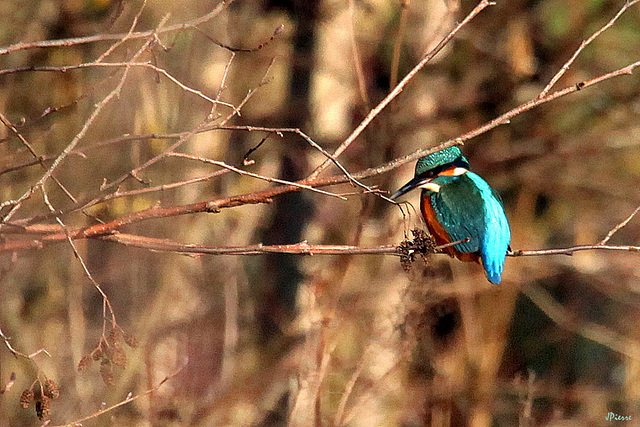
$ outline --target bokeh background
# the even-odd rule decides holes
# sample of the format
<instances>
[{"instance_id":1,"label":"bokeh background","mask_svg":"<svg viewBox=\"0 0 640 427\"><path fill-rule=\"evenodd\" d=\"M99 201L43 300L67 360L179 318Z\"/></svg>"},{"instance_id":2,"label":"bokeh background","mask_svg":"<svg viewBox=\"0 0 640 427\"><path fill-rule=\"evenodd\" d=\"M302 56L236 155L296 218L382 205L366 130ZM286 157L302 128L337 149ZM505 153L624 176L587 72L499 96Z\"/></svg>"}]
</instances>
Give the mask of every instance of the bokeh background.
<instances>
[{"instance_id":1,"label":"bokeh background","mask_svg":"<svg viewBox=\"0 0 640 427\"><path fill-rule=\"evenodd\" d=\"M20 393L48 379L56 381L60 396L50 402L51 425L73 422L142 392L153 391L82 425L235 426L419 426L561 426L609 425L608 412L640 420L640 255L628 251L588 251L566 255L508 258L502 285L490 286L478 268L436 255L416 260L407 273L391 255L325 255L193 256L151 251L93 239L76 241L80 256L109 299L122 334L103 329L103 299L85 273L68 242L0 253L0 328L13 348L33 358L16 357L0 341L0 389L16 377L0 398L0 426L41 425L33 406L21 408ZM184 85L215 98L237 106L250 91L256 91L229 125L299 128L331 153L408 70L477 4L466 0L235 0L208 22L165 33L137 59L165 70ZM501 193L513 229L512 249L544 249L596 243L640 205L640 79L633 74L612 79L537 108L467 143L463 149L473 168ZM621 8L623 0L512 0L487 8L444 49L368 127L339 160L351 172L359 171L457 136L536 96L581 43ZM251 204L220 211L147 221L121 228L128 233L210 246L300 243L370 246L399 244L413 227L425 227L415 208L404 210L347 184L328 189L349 195L346 201L310 192L287 193L266 204ZM54 175L80 201L102 196L101 187L166 150L177 139L169 134L195 129L212 111L212 104L152 69L132 66L119 95L108 103ZM21 49L0 56L0 110L48 166L80 130L98 104L119 82L125 67L92 67L48 72L18 67L68 66L95 61L116 41L105 40L57 47ZM1 0L0 45L128 32L142 1L79 0ZM177 151L225 162L256 173L288 180L304 179L325 158L296 134L217 129L193 135ZM68 228L88 226L157 205L173 206L257 191L277 185L228 172L192 185L109 200L82 211L66 212L74 204L51 181L45 188ZM557 85L563 88L640 60L640 5L635 5L584 51ZM0 126L0 202L17 199L45 173L13 131ZM220 167L170 156L121 184L121 192L208 176ZM147 1L135 31L189 22L214 10L218 1ZM38 224L56 224L38 191L11 218ZM366 181L392 192L414 174L410 164ZM130 39L117 46L104 62L127 62L147 39ZM617 232L609 243L636 245L640 239L640 217ZM6 225L0 229L1 244L34 237ZM105 333L110 349L109 360L87 361ZM219 105L211 123L218 123L233 110ZM265 140L249 157L255 163L243 166L244 155ZM405 197L416 207L418 194Z\"/></svg>"}]
</instances>

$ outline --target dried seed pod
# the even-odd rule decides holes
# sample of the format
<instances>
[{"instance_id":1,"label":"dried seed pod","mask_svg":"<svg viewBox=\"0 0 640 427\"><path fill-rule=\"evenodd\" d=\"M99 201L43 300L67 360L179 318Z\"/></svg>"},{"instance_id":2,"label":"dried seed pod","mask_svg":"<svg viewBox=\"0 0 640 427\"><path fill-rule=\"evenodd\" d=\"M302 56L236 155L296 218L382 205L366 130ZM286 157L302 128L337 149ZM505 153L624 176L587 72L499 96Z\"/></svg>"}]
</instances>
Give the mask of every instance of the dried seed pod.
<instances>
[{"instance_id":1,"label":"dried seed pod","mask_svg":"<svg viewBox=\"0 0 640 427\"><path fill-rule=\"evenodd\" d=\"M21 404L23 408L28 408L30 405L34 400L34 394L33 389L26 389L21 393L20 400L20 404Z\"/></svg>"},{"instance_id":2,"label":"dried seed pod","mask_svg":"<svg viewBox=\"0 0 640 427\"><path fill-rule=\"evenodd\" d=\"M113 373L113 365L109 359L103 359L101 363L100 370L101 375L103 380L105 384L110 385L115 385L115 381Z\"/></svg>"},{"instance_id":3,"label":"dried seed pod","mask_svg":"<svg viewBox=\"0 0 640 427\"><path fill-rule=\"evenodd\" d=\"M111 345L116 345L118 341L120 341L122 334L119 328L111 328L109 332L107 338L107 343Z\"/></svg>"},{"instance_id":4,"label":"dried seed pod","mask_svg":"<svg viewBox=\"0 0 640 427\"><path fill-rule=\"evenodd\" d=\"M138 346L138 342L136 338L131 334L124 332L123 335L124 342L130 347L132 348L136 348Z\"/></svg>"},{"instance_id":5,"label":"dried seed pod","mask_svg":"<svg viewBox=\"0 0 640 427\"><path fill-rule=\"evenodd\" d=\"M100 346L94 350L91 355L92 355L93 360L96 361L100 360L103 356L103 351L101 346Z\"/></svg>"},{"instance_id":6,"label":"dried seed pod","mask_svg":"<svg viewBox=\"0 0 640 427\"><path fill-rule=\"evenodd\" d=\"M45 396L50 398L53 399L58 398L60 394L58 385L53 380L49 379L48 379L44 382L43 387L43 392Z\"/></svg>"},{"instance_id":7,"label":"dried seed pod","mask_svg":"<svg viewBox=\"0 0 640 427\"><path fill-rule=\"evenodd\" d=\"M36 402L35 406L36 412L37 417L41 420L43 420L48 417L50 409L50 400L47 396L42 396L42 399L37 401Z\"/></svg>"},{"instance_id":8,"label":"dried seed pod","mask_svg":"<svg viewBox=\"0 0 640 427\"><path fill-rule=\"evenodd\" d=\"M78 368L77 368L79 372L82 372L88 368L91 364L93 360L92 356L90 355L87 355L83 356L78 364Z\"/></svg>"},{"instance_id":9,"label":"dried seed pod","mask_svg":"<svg viewBox=\"0 0 640 427\"><path fill-rule=\"evenodd\" d=\"M127 363L127 358L125 353L122 349L122 348L118 346L114 346L113 349L112 360L114 365L120 368L125 368Z\"/></svg>"}]
</instances>

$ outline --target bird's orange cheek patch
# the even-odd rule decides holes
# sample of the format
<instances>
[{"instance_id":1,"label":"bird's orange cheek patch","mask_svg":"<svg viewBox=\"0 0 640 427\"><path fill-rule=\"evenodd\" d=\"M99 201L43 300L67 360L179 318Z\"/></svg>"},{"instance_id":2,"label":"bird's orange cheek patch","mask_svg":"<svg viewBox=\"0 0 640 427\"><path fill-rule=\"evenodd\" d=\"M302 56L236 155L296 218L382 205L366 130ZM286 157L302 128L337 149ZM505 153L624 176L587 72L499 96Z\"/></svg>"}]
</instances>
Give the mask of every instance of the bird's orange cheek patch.
<instances>
[{"instance_id":1,"label":"bird's orange cheek patch","mask_svg":"<svg viewBox=\"0 0 640 427\"><path fill-rule=\"evenodd\" d=\"M464 174L468 172L468 170L464 168L460 167L455 167L443 171L438 174L441 176L459 176Z\"/></svg>"}]
</instances>

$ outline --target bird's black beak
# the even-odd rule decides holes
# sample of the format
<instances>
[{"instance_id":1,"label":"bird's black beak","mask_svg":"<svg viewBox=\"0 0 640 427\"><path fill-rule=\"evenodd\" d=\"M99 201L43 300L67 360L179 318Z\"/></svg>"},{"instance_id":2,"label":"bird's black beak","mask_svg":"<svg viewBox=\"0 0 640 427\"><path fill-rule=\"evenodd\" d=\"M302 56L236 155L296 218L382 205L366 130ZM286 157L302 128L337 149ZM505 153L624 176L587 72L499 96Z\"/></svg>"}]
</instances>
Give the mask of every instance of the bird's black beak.
<instances>
[{"instance_id":1,"label":"bird's black beak","mask_svg":"<svg viewBox=\"0 0 640 427\"><path fill-rule=\"evenodd\" d=\"M390 197L392 200L396 200L397 198L418 187L431 181L434 178L432 177L425 178L424 176L420 177L421 176L417 176L408 182L397 191Z\"/></svg>"}]
</instances>

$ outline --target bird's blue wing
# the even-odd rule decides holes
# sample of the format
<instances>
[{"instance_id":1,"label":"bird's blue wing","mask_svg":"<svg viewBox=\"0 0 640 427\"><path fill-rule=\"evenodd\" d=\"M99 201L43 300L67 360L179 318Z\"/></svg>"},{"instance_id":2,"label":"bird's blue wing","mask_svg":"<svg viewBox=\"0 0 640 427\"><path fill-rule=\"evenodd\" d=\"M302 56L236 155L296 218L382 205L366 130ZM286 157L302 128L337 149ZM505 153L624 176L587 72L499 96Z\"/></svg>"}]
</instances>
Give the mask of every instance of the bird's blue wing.
<instances>
[{"instance_id":1,"label":"bird's blue wing","mask_svg":"<svg viewBox=\"0 0 640 427\"><path fill-rule=\"evenodd\" d=\"M504 262L510 239L510 232L508 222L501 202L498 196L482 178L473 172L468 172L454 181L442 186L440 192L431 194L431 201L440 222L449 235L452 241L461 240L469 237L471 241L456 245L456 249L462 252L479 252L487 277L492 283L500 283Z\"/></svg>"}]
</instances>

